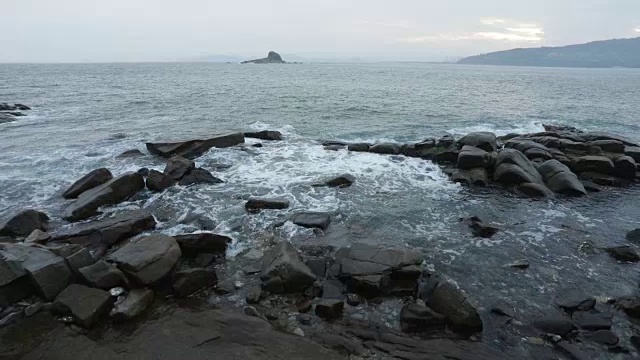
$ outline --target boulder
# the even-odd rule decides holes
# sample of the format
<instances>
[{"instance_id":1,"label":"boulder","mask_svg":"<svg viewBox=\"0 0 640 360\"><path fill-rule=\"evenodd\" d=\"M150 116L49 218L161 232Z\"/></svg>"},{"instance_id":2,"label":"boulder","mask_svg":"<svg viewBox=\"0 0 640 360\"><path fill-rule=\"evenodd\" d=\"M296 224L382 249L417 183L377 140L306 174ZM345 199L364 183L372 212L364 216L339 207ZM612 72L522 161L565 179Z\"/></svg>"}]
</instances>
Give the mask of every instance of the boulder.
<instances>
[{"instance_id":1,"label":"boulder","mask_svg":"<svg viewBox=\"0 0 640 360\"><path fill-rule=\"evenodd\" d=\"M614 171L613 173L617 176L625 179L629 179L633 180L636 178L637 166L636 161L632 157L628 156L619 156L613 159L614 167Z\"/></svg>"},{"instance_id":2,"label":"boulder","mask_svg":"<svg viewBox=\"0 0 640 360\"><path fill-rule=\"evenodd\" d=\"M602 174L613 174L615 167L613 163L609 158L602 156L595 156L589 155L587 156L583 156L576 159L574 164L574 168L578 173L587 172L594 172Z\"/></svg>"},{"instance_id":3,"label":"boulder","mask_svg":"<svg viewBox=\"0 0 640 360\"><path fill-rule=\"evenodd\" d=\"M190 172L195 169L195 163L192 161L180 156L175 156L166 161L167 163L163 173L174 181L178 181Z\"/></svg>"},{"instance_id":4,"label":"boulder","mask_svg":"<svg viewBox=\"0 0 640 360\"><path fill-rule=\"evenodd\" d=\"M349 292L358 294L370 298L374 298L383 295L388 291L389 283L389 276L385 274L379 274L375 275L353 276L348 278L347 283L347 287Z\"/></svg>"},{"instance_id":5,"label":"boulder","mask_svg":"<svg viewBox=\"0 0 640 360\"><path fill-rule=\"evenodd\" d=\"M142 153L139 149L133 149L125 151L124 152L117 156L116 155L116 159L120 159L133 158L142 157L146 154Z\"/></svg>"},{"instance_id":6,"label":"boulder","mask_svg":"<svg viewBox=\"0 0 640 360\"><path fill-rule=\"evenodd\" d=\"M134 289L129 292L124 299L116 301L109 315L116 321L126 321L131 320L143 313L152 302L154 298L154 291L147 289Z\"/></svg>"},{"instance_id":7,"label":"boulder","mask_svg":"<svg viewBox=\"0 0 640 360\"><path fill-rule=\"evenodd\" d=\"M174 156L181 156L187 158L194 158L203 154L213 147L220 148L224 148L233 146L244 143L244 135L241 133L233 133L231 134L227 134L215 135L207 138L194 140L151 143L146 143L146 147L150 153L166 158L170 158Z\"/></svg>"},{"instance_id":8,"label":"boulder","mask_svg":"<svg viewBox=\"0 0 640 360\"><path fill-rule=\"evenodd\" d=\"M400 147L398 144L390 143L379 143L377 144L371 145L368 152L380 154L397 155L400 153Z\"/></svg>"},{"instance_id":9,"label":"boulder","mask_svg":"<svg viewBox=\"0 0 640 360\"><path fill-rule=\"evenodd\" d=\"M143 168L145 167L138 169L137 172L138 173L144 177L148 176L150 171L148 168Z\"/></svg>"},{"instance_id":10,"label":"boulder","mask_svg":"<svg viewBox=\"0 0 640 360\"><path fill-rule=\"evenodd\" d=\"M331 218L330 214L322 212L299 212L294 214L292 218L292 222L297 225L307 228L316 228L326 230L329 226L331 222Z\"/></svg>"},{"instance_id":11,"label":"boulder","mask_svg":"<svg viewBox=\"0 0 640 360\"><path fill-rule=\"evenodd\" d=\"M107 262L103 260L101 260L93 264L79 269L79 272L84 280L93 287L107 290L109 289L127 284L127 279L123 272L118 269L116 265Z\"/></svg>"},{"instance_id":12,"label":"boulder","mask_svg":"<svg viewBox=\"0 0 640 360\"><path fill-rule=\"evenodd\" d=\"M413 157L427 159L432 158L434 154L435 140L433 139L429 139L419 143L408 144L401 146L401 153L408 157Z\"/></svg>"},{"instance_id":13,"label":"boulder","mask_svg":"<svg viewBox=\"0 0 640 360\"><path fill-rule=\"evenodd\" d=\"M464 334L471 334L481 332L483 328L483 324L476 309L471 303L463 292L454 284L448 281L440 281L431 292L425 302L427 306L436 312L443 315L453 331Z\"/></svg>"},{"instance_id":14,"label":"boulder","mask_svg":"<svg viewBox=\"0 0 640 360\"><path fill-rule=\"evenodd\" d=\"M161 192L174 185L175 181L169 176L156 170L151 169L148 174L146 181L146 186L150 191L157 192Z\"/></svg>"},{"instance_id":15,"label":"boulder","mask_svg":"<svg viewBox=\"0 0 640 360\"><path fill-rule=\"evenodd\" d=\"M457 159L457 167L461 169L487 168L490 164L491 158L488 152L482 149L469 145L465 145L460 152Z\"/></svg>"},{"instance_id":16,"label":"boulder","mask_svg":"<svg viewBox=\"0 0 640 360\"><path fill-rule=\"evenodd\" d=\"M441 148L443 147L434 148L434 155L428 159L433 159L436 163L456 163L459 155L459 151L456 147Z\"/></svg>"},{"instance_id":17,"label":"boulder","mask_svg":"<svg viewBox=\"0 0 640 360\"><path fill-rule=\"evenodd\" d=\"M84 192L67 208L63 215L66 220L73 221L83 220L96 214L99 207L106 205L113 205L121 202L136 194L140 190L144 188L145 184L142 175L135 173L128 173L111 180L99 186Z\"/></svg>"},{"instance_id":18,"label":"boulder","mask_svg":"<svg viewBox=\"0 0 640 360\"><path fill-rule=\"evenodd\" d=\"M576 327L572 321L568 319L562 318L549 318L547 319L542 319L534 321L532 325L537 329L541 331L546 334L551 334L558 335L564 337L576 330Z\"/></svg>"},{"instance_id":19,"label":"boulder","mask_svg":"<svg viewBox=\"0 0 640 360\"><path fill-rule=\"evenodd\" d=\"M434 330L442 329L446 326L446 321L444 316L423 305L414 304L404 305L400 314L400 323L402 331L406 333L415 333L426 332Z\"/></svg>"},{"instance_id":20,"label":"boulder","mask_svg":"<svg viewBox=\"0 0 640 360\"><path fill-rule=\"evenodd\" d=\"M94 221L58 231L52 234L52 241L78 244L84 246L92 245L97 247L102 246L109 247L123 240L137 235L145 231L151 230L155 228L156 222L153 216L145 211L138 210L129 212L110 218Z\"/></svg>"},{"instance_id":21,"label":"boulder","mask_svg":"<svg viewBox=\"0 0 640 360\"><path fill-rule=\"evenodd\" d=\"M540 159L547 160L552 158L551 150L546 146L537 142L530 140L512 139L505 144L505 147L508 148L515 149L521 152L529 159Z\"/></svg>"},{"instance_id":22,"label":"boulder","mask_svg":"<svg viewBox=\"0 0 640 360\"><path fill-rule=\"evenodd\" d=\"M331 187L339 187L341 188L350 187L356 180L354 176L349 174L344 174L324 181L324 185Z\"/></svg>"},{"instance_id":23,"label":"boulder","mask_svg":"<svg viewBox=\"0 0 640 360\"><path fill-rule=\"evenodd\" d=\"M196 168L191 171L179 181L179 186L188 186L198 184L219 184L224 182L224 181L214 176L208 171L202 168Z\"/></svg>"},{"instance_id":24,"label":"boulder","mask_svg":"<svg viewBox=\"0 0 640 360\"><path fill-rule=\"evenodd\" d=\"M513 149L504 149L499 152L496 161L496 168L494 174L494 180L507 185L518 185L522 183L531 183L544 184L542 178L542 177L530 160L520 151Z\"/></svg>"},{"instance_id":25,"label":"boulder","mask_svg":"<svg viewBox=\"0 0 640 360\"><path fill-rule=\"evenodd\" d=\"M636 163L640 162L640 147L629 146L625 146L625 149L624 154L633 158Z\"/></svg>"},{"instance_id":26,"label":"boulder","mask_svg":"<svg viewBox=\"0 0 640 360\"><path fill-rule=\"evenodd\" d=\"M49 218L45 213L36 210L28 209L12 215L10 217L0 224L0 236L19 237L25 237L31 234L35 229L46 231L48 226Z\"/></svg>"},{"instance_id":27,"label":"boulder","mask_svg":"<svg viewBox=\"0 0 640 360\"><path fill-rule=\"evenodd\" d=\"M612 140L620 142L627 146L639 146L638 144L628 140L620 136L612 134L601 132L592 132L588 133L583 133L579 135L586 141L591 142L601 140Z\"/></svg>"},{"instance_id":28,"label":"boulder","mask_svg":"<svg viewBox=\"0 0 640 360\"><path fill-rule=\"evenodd\" d=\"M263 130L265 131L251 132L245 132L244 135L245 138L253 138L270 141L276 141L281 140L283 139L282 135L279 131L275 131Z\"/></svg>"},{"instance_id":29,"label":"boulder","mask_svg":"<svg viewBox=\"0 0 640 360\"><path fill-rule=\"evenodd\" d=\"M0 309L3 307L13 303L29 295L33 292L26 270L22 266L20 262L15 259L7 258L3 256L0 256Z\"/></svg>"},{"instance_id":30,"label":"boulder","mask_svg":"<svg viewBox=\"0 0 640 360\"><path fill-rule=\"evenodd\" d=\"M618 261L625 262L640 262L640 256L634 248L630 246L616 246L614 247L610 247L605 249L608 254L613 258Z\"/></svg>"},{"instance_id":31,"label":"boulder","mask_svg":"<svg viewBox=\"0 0 640 360\"><path fill-rule=\"evenodd\" d=\"M485 225L481 219L476 216L471 217L466 219L461 219L468 225L472 232L473 236L478 237L486 238L490 238L500 231L500 229L489 225Z\"/></svg>"},{"instance_id":32,"label":"boulder","mask_svg":"<svg viewBox=\"0 0 640 360\"><path fill-rule=\"evenodd\" d=\"M609 330L599 330L591 333L585 334L585 339L596 343L608 346L613 346L619 343L619 338L616 334Z\"/></svg>"},{"instance_id":33,"label":"boulder","mask_svg":"<svg viewBox=\"0 0 640 360\"><path fill-rule=\"evenodd\" d=\"M111 298L109 293L103 290L91 288L77 284L71 284L60 293L55 300L55 306L66 310L73 315L78 324L86 328L90 328L101 316L107 312L111 303Z\"/></svg>"},{"instance_id":34,"label":"boulder","mask_svg":"<svg viewBox=\"0 0 640 360\"><path fill-rule=\"evenodd\" d=\"M557 193L572 196L579 196L586 195L587 193L583 185L574 173L565 165L554 159L555 160L548 160L538 167L538 171L542 176L548 188Z\"/></svg>"},{"instance_id":35,"label":"boulder","mask_svg":"<svg viewBox=\"0 0 640 360\"><path fill-rule=\"evenodd\" d=\"M488 132L476 132L474 133L470 133L458 141L459 144L463 146L467 145L482 149L483 150L488 152L492 152L497 150L497 142L496 135L492 133Z\"/></svg>"},{"instance_id":36,"label":"boulder","mask_svg":"<svg viewBox=\"0 0 640 360\"><path fill-rule=\"evenodd\" d=\"M616 303L618 307L624 311L628 316L636 319L640 319L640 298L622 298L618 299Z\"/></svg>"},{"instance_id":37,"label":"boulder","mask_svg":"<svg viewBox=\"0 0 640 360\"><path fill-rule=\"evenodd\" d=\"M113 179L113 175L108 169L104 168L100 168L90 172L78 180L73 184L63 193L63 197L67 199L74 199L84 192L88 190L92 189L109 181Z\"/></svg>"},{"instance_id":38,"label":"boulder","mask_svg":"<svg viewBox=\"0 0 640 360\"><path fill-rule=\"evenodd\" d=\"M289 200L284 198L271 198L251 197L245 204L245 209L250 213L256 213L262 210L267 209L279 210L288 208L290 205Z\"/></svg>"},{"instance_id":39,"label":"boulder","mask_svg":"<svg viewBox=\"0 0 640 360\"><path fill-rule=\"evenodd\" d=\"M456 142L455 138L451 135L445 135L438 139L435 146L442 148L447 148L453 146Z\"/></svg>"},{"instance_id":40,"label":"boulder","mask_svg":"<svg viewBox=\"0 0 640 360\"><path fill-rule=\"evenodd\" d=\"M553 197L554 195L553 191L552 191L544 185L532 183L523 183L518 186L517 190L527 196L532 197L546 198Z\"/></svg>"},{"instance_id":41,"label":"boulder","mask_svg":"<svg viewBox=\"0 0 640 360\"><path fill-rule=\"evenodd\" d=\"M152 284L166 276L173 268L181 256L181 251L179 245L173 237L161 234L154 234L131 242L107 257L107 261L117 264L119 269L140 283L146 285Z\"/></svg>"},{"instance_id":42,"label":"boulder","mask_svg":"<svg viewBox=\"0 0 640 360\"><path fill-rule=\"evenodd\" d=\"M315 313L317 316L327 320L337 319L341 317L344 309L344 303L342 300L334 299L326 299L320 301L315 308Z\"/></svg>"},{"instance_id":43,"label":"boulder","mask_svg":"<svg viewBox=\"0 0 640 360\"><path fill-rule=\"evenodd\" d=\"M626 236L627 241L637 244L640 244L640 228L638 228L627 233Z\"/></svg>"},{"instance_id":44,"label":"boulder","mask_svg":"<svg viewBox=\"0 0 640 360\"><path fill-rule=\"evenodd\" d=\"M474 169L465 170L461 169L455 169L451 176L451 180L455 182L477 186L488 186L488 175L486 169L482 168L476 168Z\"/></svg>"},{"instance_id":45,"label":"boulder","mask_svg":"<svg viewBox=\"0 0 640 360\"><path fill-rule=\"evenodd\" d=\"M562 309L568 312L581 311L587 311L593 309L596 303L596 299L593 297L588 295L579 289L570 289L568 290L564 290L557 294L555 301L556 305Z\"/></svg>"},{"instance_id":46,"label":"boulder","mask_svg":"<svg viewBox=\"0 0 640 360\"><path fill-rule=\"evenodd\" d=\"M299 292L312 285L317 278L305 263L298 252L290 243L285 241L268 251L265 255L263 261L263 268L260 277L263 283L263 288L273 293L288 293Z\"/></svg>"},{"instance_id":47,"label":"boulder","mask_svg":"<svg viewBox=\"0 0 640 360\"><path fill-rule=\"evenodd\" d=\"M611 153L624 153L625 151L625 146L622 142L615 140L598 140L594 141L591 141L590 144L591 145L600 147L603 151Z\"/></svg>"},{"instance_id":48,"label":"boulder","mask_svg":"<svg viewBox=\"0 0 640 360\"><path fill-rule=\"evenodd\" d=\"M51 235L39 229L34 229L31 233L25 240L24 242L27 243L31 243L42 244L46 243L50 238L51 240Z\"/></svg>"},{"instance_id":49,"label":"boulder","mask_svg":"<svg viewBox=\"0 0 640 360\"><path fill-rule=\"evenodd\" d=\"M70 269L77 275L81 275L80 269L91 265L95 263L95 260L91 254L88 248L84 248L66 257L65 258Z\"/></svg>"},{"instance_id":50,"label":"boulder","mask_svg":"<svg viewBox=\"0 0 640 360\"><path fill-rule=\"evenodd\" d=\"M615 187L624 186L628 184L629 180L622 179L615 176L594 172L580 172L580 177L586 180L594 183L601 186L610 186Z\"/></svg>"},{"instance_id":51,"label":"boulder","mask_svg":"<svg viewBox=\"0 0 640 360\"><path fill-rule=\"evenodd\" d=\"M175 274L172 287L177 297L186 297L200 290L205 287L215 285L217 282L217 277L215 271L198 268L189 269L180 271Z\"/></svg>"},{"instance_id":52,"label":"boulder","mask_svg":"<svg viewBox=\"0 0 640 360\"><path fill-rule=\"evenodd\" d=\"M348 151L361 152L368 152L370 147L370 145L365 143L355 143L353 144L349 144L348 147Z\"/></svg>"},{"instance_id":53,"label":"boulder","mask_svg":"<svg viewBox=\"0 0 640 360\"><path fill-rule=\"evenodd\" d=\"M602 313L595 311L579 311L572 314L572 319L576 325L583 329L594 331L599 330L608 330L612 328L612 323L613 315L608 313Z\"/></svg>"},{"instance_id":54,"label":"boulder","mask_svg":"<svg viewBox=\"0 0 640 360\"><path fill-rule=\"evenodd\" d=\"M186 255L196 255L200 253L222 253L226 252L228 244L232 243L232 239L226 236L217 234L203 232L205 233L198 233L179 235L174 236L182 252Z\"/></svg>"}]
</instances>

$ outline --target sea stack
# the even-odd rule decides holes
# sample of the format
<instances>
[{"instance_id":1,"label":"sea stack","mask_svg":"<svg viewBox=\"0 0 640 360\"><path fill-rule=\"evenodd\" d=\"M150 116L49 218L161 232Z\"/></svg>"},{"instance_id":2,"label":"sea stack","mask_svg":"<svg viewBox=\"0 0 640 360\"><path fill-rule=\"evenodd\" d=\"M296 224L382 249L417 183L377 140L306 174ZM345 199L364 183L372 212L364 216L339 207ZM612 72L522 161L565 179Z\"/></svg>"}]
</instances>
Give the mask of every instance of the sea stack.
<instances>
[{"instance_id":1,"label":"sea stack","mask_svg":"<svg viewBox=\"0 0 640 360\"><path fill-rule=\"evenodd\" d=\"M282 64L286 63L279 54L274 51L270 51L267 57L265 58L246 61L242 62L244 64L250 63L259 64Z\"/></svg>"}]
</instances>

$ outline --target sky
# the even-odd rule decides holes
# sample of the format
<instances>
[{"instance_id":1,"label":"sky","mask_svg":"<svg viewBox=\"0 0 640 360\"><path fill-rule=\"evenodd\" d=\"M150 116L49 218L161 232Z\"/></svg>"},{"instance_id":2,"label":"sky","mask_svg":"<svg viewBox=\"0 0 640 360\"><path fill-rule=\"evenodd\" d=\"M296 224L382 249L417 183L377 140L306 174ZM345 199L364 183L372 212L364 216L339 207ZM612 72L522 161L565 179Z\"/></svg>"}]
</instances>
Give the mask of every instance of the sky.
<instances>
[{"instance_id":1,"label":"sky","mask_svg":"<svg viewBox=\"0 0 640 360\"><path fill-rule=\"evenodd\" d=\"M0 0L0 62L100 62L183 61L216 54L238 55L246 57L263 56L271 49L283 54L294 54L307 59L359 59L377 61L443 61L476 54L519 47L558 46L614 38L640 37L640 0L305 0Z\"/></svg>"}]
</instances>

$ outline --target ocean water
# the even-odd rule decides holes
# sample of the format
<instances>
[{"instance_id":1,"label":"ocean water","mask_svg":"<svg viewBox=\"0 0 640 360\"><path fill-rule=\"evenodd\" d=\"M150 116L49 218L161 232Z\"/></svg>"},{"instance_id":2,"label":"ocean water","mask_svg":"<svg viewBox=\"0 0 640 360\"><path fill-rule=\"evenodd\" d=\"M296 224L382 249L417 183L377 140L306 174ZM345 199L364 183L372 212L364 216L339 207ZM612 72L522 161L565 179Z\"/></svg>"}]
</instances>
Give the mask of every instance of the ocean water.
<instances>
[{"instance_id":1,"label":"ocean water","mask_svg":"<svg viewBox=\"0 0 640 360\"><path fill-rule=\"evenodd\" d=\"M163 161L152 156L119 160L114 156L133 148L144 150L144 141L190 138L231 130L280 130L287 138L281 142L263 142L264 148L213 149L195 162L226 181L218 186L175 187L161 194L141 193L129 202L104 209L107 213L142 207L152 211L160 223L160 231L171 234L211 229L234 237L229 259L255 259L274 241L288 240L301 244L347 245L356 241L422 251L431 267L457 282L477 304L487 325L484 338L500 347L526 349L526 342L516 336L504 338L491 324L490 307L507 304L524 322L557 312L553 300L559 290L577 287L602 298L638 293L639 267L615 262L598 248L625 243L624 233L640 226L640 191L635 187L611 189L579 199L529 200L500 188L472 189L451 183L438 166L419 159L324 150L318 140L409 142L446 134L458 136L474 131L491 131L500 134L542 131L542 123L566 124L586 130L603 130L640 141L640 69L550 69L394 63L368 64L300 64L278 65L178 64L0 65L0 102L20 102L33 107L26 117L0 126L0 218L26 206L49 212L55 226L68 226L59 217L66 204L60 195L71 183L95 167L108 167L115 175L145 167L163 170ZM334 221L325 235L287 224L274 230L272 226L299 210L331 211ZM249 196L282 196L291 200L291 209L247 216L242 205ZM503 229L491 239L474 239L459 218L477 215ZM358 179L349 189L316 188L309 185L325 177L349 172ZM625 343L636 329L621 315L616 316L614 329ZM525 258L532 264L527 271L516 271L503 265ZM380 311L393 327L393 309L381 305Z\"/></svg>"}]
</instances>

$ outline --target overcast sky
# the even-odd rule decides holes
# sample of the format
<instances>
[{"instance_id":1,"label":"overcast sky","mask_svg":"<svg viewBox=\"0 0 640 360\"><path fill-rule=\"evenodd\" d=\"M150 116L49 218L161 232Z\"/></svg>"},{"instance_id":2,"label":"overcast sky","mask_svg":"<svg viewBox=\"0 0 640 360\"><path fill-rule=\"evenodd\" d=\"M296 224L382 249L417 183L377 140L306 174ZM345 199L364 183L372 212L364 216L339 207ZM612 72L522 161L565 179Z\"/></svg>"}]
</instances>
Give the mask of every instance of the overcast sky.
<instances>
[{"instance_id":1,"label":"overcast sky","mask_svg":"<svg viewBox=\"0 0 640 360\"><path fill-rule=\"evenodd\" d=\"M190 59L209 54L263 55L270 50L313 58L341 58L360 57L373 60L437 60L517 47L553 46L613 38L626 38L640 36L640 0L305 0L0 0L0 62L170 61Z\"/></svg>"}]
</instances>

